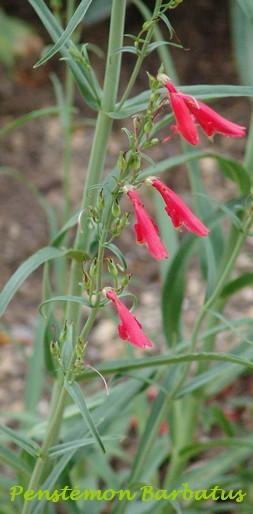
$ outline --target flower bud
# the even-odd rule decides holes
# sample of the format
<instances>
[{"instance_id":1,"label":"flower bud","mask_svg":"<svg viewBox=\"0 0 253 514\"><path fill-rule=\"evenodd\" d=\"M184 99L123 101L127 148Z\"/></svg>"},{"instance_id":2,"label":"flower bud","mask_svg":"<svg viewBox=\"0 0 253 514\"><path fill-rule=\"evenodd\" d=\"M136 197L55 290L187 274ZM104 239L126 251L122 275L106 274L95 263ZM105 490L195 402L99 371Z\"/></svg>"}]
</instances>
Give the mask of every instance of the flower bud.
<instances>
[{"instance_id":1,"label":"flower bud","mask_svg":"<svg viewBox=\"0 0 253 514\"><path fill-rule=\"evenodd\" d=\"M144 132L148 134L152 131L153 127L153 122L154 121L150 120L149 121L145 123L144 128Z\"/></svg>"},{"instance_id":2,"label":"flower bud","mask_svg":"<svg viewBox=\"0 0 253 514\"><path fill-rule=\"evenodd\" d=\"M87 343L84 343L84 342L79 336L77 342L75 349L76 354L78 358L83 358L85 353L85 350Z\"/></svg>"},{"instance_id":3,"label":"flower bud","mask_svg":"<svg viewBox=\"0 0 253 514\"><path fill-rule=\"evenodd\" d=\"M88 273L84 270L83 271L83 283L86 290L89 294L91 292L93 285L93 283Z\"/></svg>"},{"instance_id":4,"label":"flower bud","mask_svg":"<svg viewBox=\"0 0 253 514\"><path fill-rule=\"evenodd\" d=\"M89 272L90 270L90 276L93 277L96 275L97 269L97 257L95 257L91 264L90 268Z\"/></svg>"},{"instance_id":5,"label":"flower bud","mask_svg":"<svg viewBox=\"0 0 253 514\"><path fill-rule=\"evenodd\" d=\"M93 219L89 217L87 220L87 225L90 230L92 230L94 227L95 226L94 223Z\"/></svg>"},{"instance_id":6,"label":"flower bud","mask_svg":"<svg viewBox=\"0 0 253 514\"><path fill-rule=\"evenodd\" d=\"M57 341L51 341L50 346L50 351L53 356L53 357L58 358L60 357L60 352L59 345Z\"/></svg>"},{"instance_id":7,"label":"flower bud","mask_svg":"<svg viewBox=\"0 0 253 514\"><path fill-rule=\"evenodd\" d=\"M95 223L99 223L101 219L101 215L96 207L90 207L89 210L91 214L92 218L92 219Z\"/></svg>"},{"instance_id":8,"label":"flower bud","mask_svg":"<svg viewBox=\"0 0 253 514\"><path fill-rule=\"evenodd\" d=\"M97 204L99 209L103 210L105 207L105 199L103 193L103 189L101 189L98 196L98 200Z\"/></svg>"},{"instance_id":9,"label":"flower bud","mask_svg":"<svg viewBox=\"0 0 253 514\"><path fill-rule=\"evenodd\" d=\"M142 26L143 31L148 31L154 24L154 20L150 20L145 22L144 23Z\"/></svg>"},{"instance_id":10,"label":"flower bud","mask_svg":"<svg viewBox=\"0 0 253 514\"><path fill-rule=\"evenodd\" d=\"M122 170L125 168L126 162L126 161L123 151L120 151L118 158L117 165L118 168Z\"/></svg>"},{"instance_id":11,"label":"flower bud","mask_svg":"<svg viewBox=\"0 0 253 514\"><path fill-rule=\"evenodd\" d=\"M109 257L109 258L106 259L107 261L108 270L111 275L116 278L118 275L118 270L113 259Z\"/></svg>"},{"instance_id":12,"label":"flower bud","mask_svg":"<svg viewBox=\"0 0 253 514\"><path fill-rule=\"evenodd\" d=\"M111 229L111 230L114 237L118 237L121 233L122 229L121 230L120 221L118 217L117 220L116 218L112 224Z\"/></svg>"},{"instance_id":13,"label":"flower bud","mask_svg":"<svg viewBox=\"0 0 253 514\"><path fill-rule=\"evenodd\" d=\"M141 162L141 158L139 154L135 153L136 154L132 154L129 165L131 166L133 170L138 170L140 168Z\"/></svg>"},{"instance_id":14,"label":"flower bud","mask_svg":"<svg viewBox=\"0 0 253 514\"><path fill-rule=\"evenodd\" d=\"M158 138L154 138L150 140L145 143L143 149L146 149L151 147L157 144L158 142L159 144L159 140Z\"/></svg>"},{"instance_id":15,"label":"flower bud","mask_svg":"<svg viewBox=\"0 0 253 514\"><path fill-rule=\"evenodd\" d=\"M128 274L122 279L121 284L121 290L123 290L129 283L132 276L132 274Z\"/></svg>"},{"instance_id":16,"label":"flower bud","mask_svg":"<svg viewBox=\"0 0 253 514\"><path fill-rule=\"evenodd\" d=\"M119 203L117 199L115 199L112 205L112 211L111 211L113 216L116 218L120 215L121 211Z\"/></svg>"},{"instance_id":17,"label":"flower bud","mask_svg":"<svg viewBox=\"0 0 253 514\"><path fill-rule=\"evenodd\" d=\"M129 224L129 219L130 213L126 212L128 213L124 213L124 214L120 220L119 224L122 229Z\"/></svg>"}]
</instances>

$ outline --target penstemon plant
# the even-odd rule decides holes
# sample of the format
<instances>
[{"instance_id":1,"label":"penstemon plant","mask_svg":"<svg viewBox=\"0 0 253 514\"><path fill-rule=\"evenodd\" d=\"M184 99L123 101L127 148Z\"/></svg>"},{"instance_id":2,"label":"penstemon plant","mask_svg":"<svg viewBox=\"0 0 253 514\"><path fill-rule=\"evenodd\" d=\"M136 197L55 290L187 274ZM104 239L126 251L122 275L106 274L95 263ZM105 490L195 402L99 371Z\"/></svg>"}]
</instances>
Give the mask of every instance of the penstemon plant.
<instances>
[{"instance_id":1,"label":"penstemon plant","mask_svg":"<svg viewBox=\"0 0 253 514\"><path fill-rule=\"evenodd\" d=\"M166 23L172 41L174 33L170 20L170 10L183 8L183 0L153 0L153 12L140 0L132 1L145 19L138 35L130 35L132 46L123 46L127 0L104 2L110 15L110 24L104 82L101 88L89 59L89 45L80 45L79 25L96 2L68 0L65 14L66 28L62 29L61 2L49 2L49 8L43 0L28 0L50 35L54 43L35 66L43 65L59 51L66 63L66 79L64 87L55 76L53 82L64 132L65 156L63 189L65 208L61 224L57 229L52 208L43 201L51 222L51 242L24 262L5 285L0 297L1 315L24 280L43 264L43 294L27 383L25 406L27 416L17 430L1 424L2 442L11 441L19 450L3 445L0 456L16 475L2 484L6 497L1 502L1 512L26 514L133 513L210 512L235 512L250 512L252 475L250 454L253 444L251 431L229 418L216 401L236 379L253 368L251 318L230 319L225 310L230 297L252 282L252 272L233 276L238 258L251 231L253 212L251 189L252 148L252 129L248 133L244 164L222 154L192 148L217 135L246 139L246 128L223 117L205 103L212 99L233 96L253 96L253 86L179 86L173 63L159 27L160 22ZM160 265L163 330L168 350L162 353L135 316L136 298L131 291L131 275L120 243L126 231L133 230L136 241ZM81 204L71 211L71 142L74 84L78 87L84 102L97 112L96 122L87 172L83 176L84 185ZM90 364L87 355L94 324L110 312L119 318L118 336L128 348L127 357ZM198 161L206 157L214 159L227 180L233 181L237 188L233 199L224 204L207 194ZM202 303L196 312L189 336L183 324L187 277L191 274L192 257L198 256L205 292ZM186 163L193 195L195 214L161 176L164 172ZM127 140L110 173L105 174L105 162L114 120L129 120L122 129ZM155 76L147 74L148 89L133 97L134 86L145 57L155 50L159 53L161 62ZM124 92L119 100L122 55L126 52L135 54L136 62ZM53 379L49 416L45 422L38 413L37 406L49 374ZM172 145L174 139L182 140L182 154L153 162L153 148ZM154 220L145 197L146 190L152 191L159 206ZM217 337L229 331L232 343L220 353L217 348ZM237 403L240 408L252 409L252 400L247 395ZM2 134L26 121L22 120L3 130ZM70 231L76 226L76 238L71 242ZM130 226L130 211L136 220L132 230ZM129 434L129 426L133 429L137 444ZM98 377L105 387L97 390ZM215 426L219 436L213 436L211 429ZM45 374L42 358L44 348ZM133 304L128 308L128 296ZM223 219L229 221L221 228Z\"/></svg>"}]
</instances>

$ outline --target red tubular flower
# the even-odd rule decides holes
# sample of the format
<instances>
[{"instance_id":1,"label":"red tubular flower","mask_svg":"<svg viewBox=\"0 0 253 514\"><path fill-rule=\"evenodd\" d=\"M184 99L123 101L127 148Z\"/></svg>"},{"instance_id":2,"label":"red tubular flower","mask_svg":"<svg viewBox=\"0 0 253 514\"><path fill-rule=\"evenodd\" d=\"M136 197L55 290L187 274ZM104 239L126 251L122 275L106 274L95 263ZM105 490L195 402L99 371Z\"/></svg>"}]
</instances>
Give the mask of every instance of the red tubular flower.
<instances>
[{"instance_id":1,"label":"red tubular flower","mask_svg":"<svg viewBox=\"0 0 253 514\"><path fill-rule=\"evenodd\" d=\"M177 228L184 226L187 230L196 234L200 236L205 236L209 234L209 230L190 210L177 194L175 193L167 186L162 182L155 178L151 177L146 180L147 184L151 184L152 186L156 188L163 198L166 204L165 210L171 218L173 225Z\"/></svg>"},{"instance_id":2,"label":"red tubular flower","mask_svg":"<svg viewBox=\"0 0 253 514\"><path fill-rule=\"evenodd\" d=\"M145 243L151 255L155 258L159 260L164 258L168 258L168 253L163 243L159 237L158 232L158 228L147 212L142 204L140 199L134 189L130 190L130 188L127 193L133 205L136 214L137 222L134 226L137 242L139 244L143 244Z\"/></svg>"},{"instance_id":3,"label":"red tubular flower","mask_svg":"<svg viewBox=\"0 0 253 514\"><path fill-rule=\"evenodd\" d=\"M204 103L197 101L186 95L183 95L186 104L188 109L194 116L196 120L208 136L212 136L217 133L232 137L244 137L246 128L238 125L225 119Z\"/></svg>"},{"instance_id":4,"label":"red tubular flower","mask_svg":"<svg viewBox=\"0 0 253 514\"><path fill-rule=\"evenodd\" d=\"M179 94L170 94L170 100L171 106L178 124L175 128L190 144L195 145L200 144L200 141L198 135L197 129L195 125L192 117L184 101Z\"/></svg>"},{"instance_id":5,"label":"red tubular flower","mask_svg":"<svg viewBox=\"0 0 253 514\"><path fill-rule=\"evenodd\" d=\"M177 122L176 128L180 133L190 144L195 145L200 143L198 136L197 129L193 121L197 121L207 135L208 136L212 136L217 133L232 137L244 137L246 128L229 121L218 114L212 109L206 105L192 97L178 91L169 78L163 74L158 74L157 78L166 88L168 90L171 106Z\"/></svg>"},{"instance_id":6,"label":"red tubular flower","mask_svg":"<svg viewBox=\"0 0 253 514\"><path fill-rule=\"evenodd\" d=\"M152 344L146 336L142 331L142 326L122 302L121 302L116 293L113 289L105 290L106 297L111 300L114 304L116 308L121 321L118 328L119 337L124 340L128 341L135 346L140 347L138 348L152 347Z\"/></svg>"}]
</instances>

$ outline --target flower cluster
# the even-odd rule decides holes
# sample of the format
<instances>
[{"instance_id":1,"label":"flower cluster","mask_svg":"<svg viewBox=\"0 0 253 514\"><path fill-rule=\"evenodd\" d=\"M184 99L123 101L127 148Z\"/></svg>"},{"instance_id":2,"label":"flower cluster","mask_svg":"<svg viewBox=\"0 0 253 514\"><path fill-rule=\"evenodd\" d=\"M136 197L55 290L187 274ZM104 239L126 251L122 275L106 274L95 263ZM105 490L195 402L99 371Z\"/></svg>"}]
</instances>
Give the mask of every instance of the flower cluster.
<instances>
[{"instance_id":1,"label":"flower cluster","mask_svg":"<svg viewBox=\"0 0 253 514\"><path fill-rule=\"evenodd\" d=\"M174 133L179 132L186 141L193 145L198 145L200 141L196 124L197 122L209 138L217 133L232 137L245 137L245 128L227 120L203 103L195 98L180 92L166 75L159 73L156 80L150 81L154 88L153 97L158 99L157 90L157 83L162 83L167 90L170 103L177 125L173 127ZM126 185L122 188L131 202L135 212L136 220L134 227L137 243L146 245L151 256L158 260L168 259L168 251L159 236L159 229L144 207L136 189L137 184L133 179L130 185ZM150 177L145 180L146 185L150 185L155 188L162 197L165 203L165 211L171 219L173 226L178 230L185 229L199 236L204 237L208 235L210 231L191 211L188 207L176 193L156 177ZM151 347L151 343L141 329L140 324L118 297L116 291L111 288L105 288L104 292L108 300L112 301L117 311L121 322L118 327L119 336L123 339L140 348ZM131 162L131 167L136 171L140 166L140 158L138 142L142 137L138 138L137 121L134 128L134 136L130 141L134 148L130 147L136 160L138 156L137 167ZM152 129L155 112L155 99L148 111L151 117L150 119L143 118L145 122L144 133L148 134ZM119 169L124 170L126 163L122 153ZM157 113L163 104L164 99L157 108ZM173 133L163 140L168 140L172 137ZM137 118L140 126L141 118Z\"/></svg>"},{"instance_id":2,"label":"flower cluster","mask_svg":"<svg viewBox=\"0 0 253 514\"><path fill-rule=\"evenodd\" d=\"M146 245L151 255L158 260L169 257L167 250L159 236L159 229L144 207L136 191L133 186L125 186L124 189L132 204L135 211L137 222L134 227L137 243ZM190 210L180 198L180 197L161 181L154 177L149 177L146 181L147 185L152 185L162 196L166 205L165 209L176 229L180 229L184 226L188 230L200 236L208 236L209 230ZM153 345L142 332L140 323L137 320L128 310L124 304L120 301L115 291L107 287L104 291L107 298L113 302L116 308L121 321L118 327L119 336L123 339L140 348L150 347Z\"/></svg>"},{"instance_id":3,"label":"flower cluster","mask_svg":"<svg viewBox=\"0 0 253 514\"><path fill-rule=\"evenodd\" d=\"M179 132L183 138L193 145L196 145L200 143L198 132L195 122L199 124L208 137L211 137L217 133L232 137L244 137L246 128L229 121L218 114L212 109L200 101L191 96L181 93L173 84L169 77L162 73L157 75L157 80L163 84L167 90L170 102L177 124L178 125L172 127L175 132ZM169 140L171 135L164 140Z\"/></svg>"},{"instance_id":4,"label":"flower cluster","mask_svg":"<svg viewBox=\"0 0 253 514\"><path fill-rule=\"evenodd\" d=\"M185 203L181 200L179 196L166 185L155 177L150 177L146 180L146 184L153 186L161 195L164 200L166 205L165 209L171 220L175 228L180 230L183 226L189 231L201 236L207 236L210 231L190 210ZM159 260L164 258L168 258L167 250L159 237L158 227L156 225L145 209L136 191L132 186L128 186L126 189L128 197L131 201L135 211L137 222L134 227L138 244L145 244L153 257Z\"/></svg>"}]
</instances>

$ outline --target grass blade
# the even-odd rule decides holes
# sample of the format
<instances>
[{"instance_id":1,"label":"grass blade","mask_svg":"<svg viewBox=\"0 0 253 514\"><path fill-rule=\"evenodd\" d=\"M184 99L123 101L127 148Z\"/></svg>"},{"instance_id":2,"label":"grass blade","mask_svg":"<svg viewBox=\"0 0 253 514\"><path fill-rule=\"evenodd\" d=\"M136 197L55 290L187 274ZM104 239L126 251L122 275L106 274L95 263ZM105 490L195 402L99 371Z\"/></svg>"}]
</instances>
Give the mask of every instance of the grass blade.
<instances>
[{"instance_id":1,"label":"grass blade","mask_svg":"<svg viewBox=\"0 0 253 514\"><path fill-rule=\"evenodd\" d=\"M52 48L35 64L35 68L40 66L46 62L56 54L62 47L70 37L73 32L77 26L81 21L85 15L87 10L91 4L92 0L82 0L69 22L66 28L58 40Z\"/></svg>"},{"instance_id":2,"label":"grass blade","mask_svg":"<svg viewBox=\"0 0 253 514\"><path fill-rule=\"evenodd\" d=\"M105 449L103 443L96 427L88 409L85 400L80 386L77 382L69 383L66 380L65 386L69 394L73 400L77 405L83 418L87 424L90 430L101 449L105 454Z\"/></svg>"}]
</instances>

